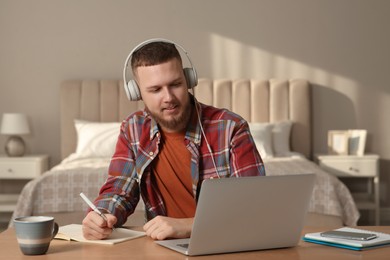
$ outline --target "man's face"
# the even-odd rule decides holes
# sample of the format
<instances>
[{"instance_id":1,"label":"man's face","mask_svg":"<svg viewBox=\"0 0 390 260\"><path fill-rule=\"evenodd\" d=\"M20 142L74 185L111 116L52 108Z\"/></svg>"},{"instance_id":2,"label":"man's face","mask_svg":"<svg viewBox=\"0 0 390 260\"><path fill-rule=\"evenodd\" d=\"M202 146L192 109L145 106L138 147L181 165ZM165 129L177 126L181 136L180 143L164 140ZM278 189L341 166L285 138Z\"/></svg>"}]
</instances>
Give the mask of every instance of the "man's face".
<instances>
[{"instance_id":1,"label":"man's face","mask_svg":"<svg viewBox=\"0 0 390 260\"><path fill-rule=\"evenodd\" d=\"M188 90L181 63L177 59L173 59L161 64L150 66L141 66L136 69L136 76L142 98L146 108L157 122L164 132L178 132L185 129L189 120L191 113L191 109Z\"/></svg>"}]
</instances>

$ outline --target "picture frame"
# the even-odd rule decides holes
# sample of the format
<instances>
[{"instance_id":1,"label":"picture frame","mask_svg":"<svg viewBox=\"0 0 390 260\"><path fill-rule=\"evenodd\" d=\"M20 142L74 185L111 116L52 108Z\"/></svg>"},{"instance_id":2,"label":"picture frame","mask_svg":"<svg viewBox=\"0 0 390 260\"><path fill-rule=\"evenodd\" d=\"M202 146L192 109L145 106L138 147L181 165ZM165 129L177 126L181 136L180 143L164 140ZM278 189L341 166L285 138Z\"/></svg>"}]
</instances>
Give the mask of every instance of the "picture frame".
<instances>
[{"instance_id":1,"label":"picture frame","mask_svg":"<svg viewBox=\"0 0 390 260\"><path fill-rule=\"evenodd\" d=\"M332 155L348 155L349 151L349 131L347 130L332 130L328 131L328 153Z\"/></svg>"},{"instance_id":2,"label":"picture frame","mask_svg":"<svg viewBox=\"0 0 390 260\"><path fill-rule=\"evenodd\" d=\"M349 133L349 143L348 154L351 155L363 156L364 154L366 142L367 134L367 130L361 129L352 129L348 131Z\"/></svg>"}]
</instances>

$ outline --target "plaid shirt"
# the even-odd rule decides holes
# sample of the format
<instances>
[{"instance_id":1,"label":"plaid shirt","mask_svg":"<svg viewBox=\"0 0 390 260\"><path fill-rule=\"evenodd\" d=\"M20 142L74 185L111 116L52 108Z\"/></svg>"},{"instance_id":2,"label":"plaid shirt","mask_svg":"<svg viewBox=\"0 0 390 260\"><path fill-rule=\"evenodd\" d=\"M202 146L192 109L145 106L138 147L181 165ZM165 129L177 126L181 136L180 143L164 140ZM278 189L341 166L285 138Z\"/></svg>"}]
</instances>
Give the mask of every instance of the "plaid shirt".
<instances>
[{"instance_id":1,"label":"plaid shirt","mask_svg":"<svg viewBox=\"0 0 390 260\"><path fill-rule=\"evenodd\" d=\"M125 223L128 216L133 213L141 195L145 203L146 215L148 221L158 215L167 215L163 200L153 176L151 166L151 162L158 156L161 137L157 123L146 111L137 111L123 121L115 152L111 160L107 181L102 187L99 195L95 202L97 207L112 213L118 218L117 226ZM201 119L205 134L212 150L211 154L204 140L195 109L185 135L184 142L191 155L191 170L194 198L198 198L202 180L210 178L218 178L218 174L221 178L234 176L235 177L265 175L265 169L261 158L256 148L247 123L243 118L229 111L198 103L199 112L202 116ZM218 173L216 172L211 156L214 158Z\"/></svg>"}]
</instances>

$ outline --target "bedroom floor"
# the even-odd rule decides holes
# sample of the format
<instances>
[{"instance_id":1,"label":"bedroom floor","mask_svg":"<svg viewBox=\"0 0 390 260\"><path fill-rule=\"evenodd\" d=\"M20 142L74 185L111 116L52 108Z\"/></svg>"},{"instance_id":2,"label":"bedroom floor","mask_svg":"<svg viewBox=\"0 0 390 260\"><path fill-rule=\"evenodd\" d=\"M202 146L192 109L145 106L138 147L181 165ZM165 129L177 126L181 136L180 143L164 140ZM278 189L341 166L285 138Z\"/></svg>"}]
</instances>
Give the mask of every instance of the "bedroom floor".
<instances>
[{"instance_id":1,"label":"bedroom floor","mask_svg":"<svg viewBox=\"0 0 390 260\"><path fill-rule=\"evenodd\" d=\"M0 223L0 233L6 230L8 225L7 223Z\"/></svg>"},{"instance_id":2,"label":"bedroom floor","mask_svg":"<svg viewBox=\"0 0 390 260\"><path fill-rule=\"evenodd\" d=\"M360 214L361 214L360 218L358 222L358 226L371 226L375 225L375 216L371 210L371 212L367 210L360 210ZM383 216L381 216L380 223L381 226L389 225L390 223L390 221L383 219Z\"/></svg>"},{"instance_id":3,"label":"bedroom floor","mask_svg":"<svg viewBox=\"0 0 390 260\"><path fill-rule=\"evenodd\" d=\"M1 232L8 228L9 220L11 219L12 215L12 213L8 212L1 212L0 215L0 232Z\"/></svg>"}]
</instances>

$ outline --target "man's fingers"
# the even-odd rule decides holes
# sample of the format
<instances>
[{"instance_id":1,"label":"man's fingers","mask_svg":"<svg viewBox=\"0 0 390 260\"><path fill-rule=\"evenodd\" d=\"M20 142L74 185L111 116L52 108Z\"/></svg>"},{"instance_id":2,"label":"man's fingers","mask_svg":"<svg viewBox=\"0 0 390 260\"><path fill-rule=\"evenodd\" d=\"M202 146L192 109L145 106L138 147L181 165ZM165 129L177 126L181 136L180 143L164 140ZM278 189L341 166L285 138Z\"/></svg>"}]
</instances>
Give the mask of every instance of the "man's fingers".
<instances>
[{"instance_id":1,"label":"man's fingers","mask_svg":"<svg viewBox=\"0 0 390 260\"><path fill-rule=\"evenodd\" d=\"M143 228L146 233L146 235L152 237L153 239L153 234L157 231L158 227L158 225L156 223L155 219L153 219L151 220L145 224Z\"/></svg>"},{"instance_id":2,"label":"man's fingers","mask_svg":"<svg viewBox=\"0 0 390 260\"><path fill-rule=\"evenodd\" d=\"M147 236L151 237L152 239L163 240L168 238L172 238L176 237L176 234L174 226L176 225L176 220L172 218L158 216L148 222L144 225L144 232L145 230Z\"/></svg>"},{"instance_id":3,"label":"man's fingers","mask_svg":"<svg viewBox=\"0 0 390 260\"><path fill-rule=\"evenodd\" d=\"M112 228L114 228L115 223L116 225L117 219L117 218L111 214L105 214L105 215L107 219L107 227Z\"/></svg>"},{"instance_id":4,"label":"man's fingers","mask_svg":"<svg viewBox=\"0 0 390 260\"><path fill-rule=\"evenodd\" d=\"M112 232L112 228L113 226L117 221L116 217L110 214L105 215L107 216L108 223L98 214L94 212L89 212L85 218L84 219L82 223L83 236L87 239L92 239L96 240L99 239L103 239L109 237Z\"/></svg>"},{"instance_id":5,"label":"man's fingers","mask_svg":"<svg viewBox=\"0 0 390 260\"><path fill-rule=\"evenodd\" d=\"M112 229L110 228L100 228L96 229L85 226L83 226L83 234L86 239L97 240L104 239L110 236Z\"/></svg>"}]
</instances>

